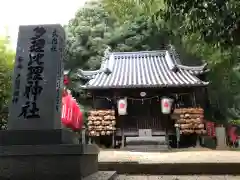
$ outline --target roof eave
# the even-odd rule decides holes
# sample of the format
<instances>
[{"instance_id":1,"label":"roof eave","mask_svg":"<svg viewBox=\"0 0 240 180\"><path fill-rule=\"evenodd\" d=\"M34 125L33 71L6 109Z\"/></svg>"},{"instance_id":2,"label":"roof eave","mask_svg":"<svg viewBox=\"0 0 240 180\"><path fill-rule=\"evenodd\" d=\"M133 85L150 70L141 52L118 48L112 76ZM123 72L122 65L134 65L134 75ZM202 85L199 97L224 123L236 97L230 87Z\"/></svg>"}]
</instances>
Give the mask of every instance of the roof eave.
<instances>
[{"instance_id":1,"label":"roof eave","mask_svg":"<svg viewBox=\"0 0 240 180\"><path fill-rule=\"evenodd\" d=\"M191 74L195 76L202 75L209 72L211 70L207 69L202 71L188 72ZM189 69L189 71L190 71L190 70Z\"/></svg>"},{"instance_id":2,"label":"roof eave","mask_svg":"<svg viewBox=\"0 0 240 180\"><path fill-rule=\"evenodd\" d=\"M203 71L206 70L207 64L206 62L205 64L204 64L200 66L189 66L178 64L176 64L177 67L185 70L199 71Z\"/></svg>"},{"instance_id":3,"label":"roof eave","mask_svg":"<svg viewBox=\"0 0 240 180\"><path fill-rule=\"evenodd\" d=\"M129 89L127 88L131 89L144 88L182 88L199 87L203 87L208 85L209 83L210 82L206 82L202 81L201 83L186 85L187 84L183 85L158 85L152 86L154 85L150 86L144 85L143 87L142 85L140 86L135 85L129 86L101 86L103 87L95 86L87 86L87 84L84 88L88 90L94 90L111 89Z\"/></svg>"}]
</instances>

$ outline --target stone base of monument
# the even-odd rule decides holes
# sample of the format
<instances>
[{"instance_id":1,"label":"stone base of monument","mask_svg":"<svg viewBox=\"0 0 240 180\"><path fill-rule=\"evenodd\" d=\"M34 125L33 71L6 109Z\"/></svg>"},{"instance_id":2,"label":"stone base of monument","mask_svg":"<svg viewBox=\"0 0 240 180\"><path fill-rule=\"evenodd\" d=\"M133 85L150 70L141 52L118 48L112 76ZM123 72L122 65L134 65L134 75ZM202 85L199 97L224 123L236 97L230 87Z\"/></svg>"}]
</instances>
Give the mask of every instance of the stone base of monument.
<instances>
[{"instance_id":1,"label":"stone base of monument","mask_svg":"<svg viewBox=\"0 0 240 180\"><path fill-rule=\"evenodd\" d=\"M0 145L29 145L29 144L33 145L37 145L44 144L44 145L51 144L79 144L79 142L78 138L76 134L70 130L66 129L51 129L49 130L6 130L0 131Z\"/></svg>"},{"instance_id":2,"label":"stone base of monument","mask_svg":"<svg viewBox=\"0 0 240 180\"><path fill-rule=\"evenodd\" d=\"M92 174L96 173L98 170L98 156L99 150L97 146L93 145L72 145L62 144L60 145L20 145L4 146L0 146L0 179L22 180L56 180L67 180L79 180Z\"/></svg>"}]
</instances>

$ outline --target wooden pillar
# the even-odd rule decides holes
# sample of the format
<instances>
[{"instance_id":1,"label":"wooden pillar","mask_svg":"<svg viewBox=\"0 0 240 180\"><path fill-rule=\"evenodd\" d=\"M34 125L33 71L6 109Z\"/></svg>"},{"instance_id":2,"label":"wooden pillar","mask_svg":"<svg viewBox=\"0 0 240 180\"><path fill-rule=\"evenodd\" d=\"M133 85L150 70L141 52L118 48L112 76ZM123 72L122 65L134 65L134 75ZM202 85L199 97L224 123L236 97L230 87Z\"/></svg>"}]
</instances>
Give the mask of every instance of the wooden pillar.
<instances>
[{"instance_id":1,"label":"wooden pillar","mask_svg":"<svg viewBox=\"0 0 240 180\"><path fill-rule=\"evenodd\" d=\"M193 107L196 107L197 106L196 99L196 93L194 91L192 94L193 101L192 102Z\"/></svg>"},{"instance_id":2,"label":"wooden pillar","mask_svg":"<svg viewBox=\"0 0 240 180\"><path fill-rule=\"evenodd\" d=\"M170 148L169 145L169 139L168 128L170 119L170 115L166 115L166 121L165 134L165 139L167 144L168 150Z\"/></svg>"},{"instance_id":3,"label":"wooden pillar","mask_svg":"<svg viewBox=\"0 0 240 180\"><path fill-rule=\"evenodd\" d=\"M112 148L115 148L115 134L113 130L112 135L112 146L111 144Z\"/></svg>"},{"instance_id":4,"label":"wooden pillar","mask_svg":"<svg viewBox=\"0 0 240 180\"><path fill-rule=\"evenodd\" d=\"M177 148L179 148L180 138L180 127L176 127L176 134L177 144Z\"/></svg>"},{"instance_id":5,"label":"wooden pillar","mask_svg":"<svg viewBox=\"0 0 240 180\"><path fill-rule=\"evenodd\" d=\"M125 146L125 141L124 128L124 118L121 118L121 134L122 138L121 143L121 148L124 148Z\"/></svg>"},{"instance_id":6,"label":"wooden pillar","mask_svg":"<svg viewBox=\"0 0 240 180\"><path fill-rule=\"evenodd\" d=\"M95 97L96 96L92 95L92 107L95 111Z\"/></svg>"},{"instance_id":7,"label":"wooden pillar","mask_svg":"<svg viewBox=\"0 0 240 180\"><path fill-rule=\"evenodd\" d=\"M95 110L95 97L93 93L92 96L92 109ZM88 142L89 144L93 144L94 142L94 141L93 137L89 136L88 135L89 139Z\"/></svg>"},{"instance_id":8,"label":"wooden pillar","mask_svg":"<svg viewBox=\"0 0 240 180\"><path fill-rule=\"evenodd\" d=\"M124 148L125 146L125 141L124 130L122 128L122 137L121 144L121 148Z\"/></svg>"},{"instance_id":9,"label":"wooden pillar","mask_svg":"<svg viewBox=\"0 0 240 180\"><path fill-rule=\"evenodd\" d=\"M81 132L81 134L82 144L86 144L86 130L84 126Z\"/></svg>"},{"instance_id":10,"label":"wooden pillar","mask_svg":"<svg viewBox=\"0 0 240 180\"><path fill-rule=\"evenodd\" d=\"M197 106L196 98L196 94L195 90L192 94L193 100L193 107L196 108ZM200 147L200 137L197 133L195 137L196 137L196 147Z\"/></svg>"}]
</instances>

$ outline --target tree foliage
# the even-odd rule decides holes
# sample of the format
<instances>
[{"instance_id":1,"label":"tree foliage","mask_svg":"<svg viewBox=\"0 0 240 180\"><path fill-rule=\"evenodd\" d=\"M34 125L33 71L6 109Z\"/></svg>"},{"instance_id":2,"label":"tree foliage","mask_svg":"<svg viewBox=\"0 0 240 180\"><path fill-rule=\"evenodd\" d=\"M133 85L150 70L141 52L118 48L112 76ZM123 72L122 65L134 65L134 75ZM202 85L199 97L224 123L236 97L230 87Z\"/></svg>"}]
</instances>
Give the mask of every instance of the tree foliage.
<instances>
[{"instance_id":1,"label":"tree foliage","mask_svg":"<svg viewBox=\"0 0 240 180\"><path fill-rule=\"evenodd\" d=\"M126 0L103 0L106 10L119 19L119 20L124 21L131 19L133 19L139 15L143 15L147 17L150 17L156 20L163 19L172 25L175 24L175 28L178 27L177 30L185 33L186 34L198 33L200 38L207 42L218 46L222 45L226 46L230 46L239 45L240 41L239 39L240 25L240 1L236 0L198 0L186 1L178 0L174 1L170 0L134 0L130 1Z\"/></svg>"},{"instance_id":2,"label":"tree foliage","mask_svg":"<svg viewBox=\"0 0 240 180\"><path fill-rule=\"evenodd\" d=\"M211 103L211 110L215 119L238 119L240 116L240 108L239 99L240 95L238 91L240 85L239 62L239 50L237 34L239 27L239 2L235 0L218 1L214 0L207 1L201 0L186 1L154 0L100 0L102 1L89 2L77 12L75 18L66 26L68 40L67 47L67 57L66 66L72 69L77 68L94 69L98 68L101 62L103 53L107 46L111 47L112 51L130 51L153 50L161 49L170 43L175 45L183 63L191 65L197 65L203 60L209 64L210 71L207 77L210 82L209 91L209 95Z\"/></svg>"},{"instance_id":3,"label":"tree foliage","mask_svg":"<svg viewBox=\"0 0 240 180\"><path fill-rule=\"evenodd\" d=\"M103 0L105 8L108 12L116 17L122 22L136 19L136 17L140 15L150 19L158 27L158 31L167 30L171 37L171 41L174 42L189 53L204 60L209 64L210 72L208 75L208 80L210 81L209 90L209 95L211 103L211 110L215 119L239 119L240 115L239 97L240 97L238 90L240 86L239 65L240 50L239 46L240 14L240 1L236 0L223 0L225 1L213 0L208 1L202 0L184 1L178 0L174 1L168 0L157 1L153 0L149 3L144 0L136 0L130 1L134 4L136 4L135 9L131 12L132 6L129 5L127 0Z\"/></svg>"},{"instance_id":4,"label":"tree foliage","mask_svg":"<svg viewBox=\"0 0 240 180\"><path fill-rule=\"evenodd\" d=\"M133 12L132 16L136 16L133 18L129 18L123 22L119 20L119 18L106 11L104 4L100 1L89 1L84 7L79 9L75 16L66 27L67 37L67 55L65 65L66 68L74 69L80 67L83 69L98 69L101 62L104 50L110 45L112 51L130 51L153 50L161 49L169 42L171 34L166 27L162 27L161 31L158 30L157 24L152 22L151 18L137 13L138 11L136 6L136 13L132 10L127 13ZM125 6L132 7L135 5L134 4ZM117 12L115 12L116 16Z\"/></svg>"},{"instance_id":5,"label":"tree foliage","mask_svg":"<svg viewBox=\"0 0 240 180\"><path fill-rule=\"evenodd\" d=\"M1 128L5 128L5 126L4 126L6 123L8 112L7 108L11 94L11 87L12 79L11 81L13 67L14 57L15 56L14 52L10 49L10 45L7 37L0 37L0 124Z\"/></svg>"},{"instance_id":6,"label":"tree foliage","mask_svg":"<svg viewBox=\"0 0 240 180\"><path fill-rule=\"evenodd\" d=\"M66 27L67 38L66 51L66 58L65 67L71 69L79 68L80 67L84 69L95 69L99 68L99 67L104 50L108 47L106 45L108 40L111 36L111 32L113 31L114 21L103 8L101 4L95 1L91 1L86 3L84 7L78 10L75 16L69 23Z\"/></svg>"},{"instance_id":7,"label":"tree foliage","mask_svg":"<svg viewBox=\"0 0 240 180\"><path fill-rule=\"evenodd\" d=\"M225 47L239 45L240 21L240 1L236 0L200 0L184 1L178 0L174 1L170 0L165 0L166 7L164 14L167 20L177 20L177 22L181 22L181 27L186 34L193 33L199 33L200 37L206 42L218 46L218 47L223 46Z\"/></svg>"}]
</instances>

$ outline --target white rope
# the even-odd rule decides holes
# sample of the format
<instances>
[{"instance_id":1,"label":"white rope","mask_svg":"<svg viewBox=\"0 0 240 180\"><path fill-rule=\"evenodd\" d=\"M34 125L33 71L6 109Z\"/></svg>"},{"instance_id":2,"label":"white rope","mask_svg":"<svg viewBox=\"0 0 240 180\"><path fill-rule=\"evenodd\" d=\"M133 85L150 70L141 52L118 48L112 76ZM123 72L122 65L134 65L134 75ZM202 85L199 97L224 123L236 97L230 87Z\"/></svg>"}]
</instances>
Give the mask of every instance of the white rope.
<instances>
[{"instance_id":1,"label":"white rope","mask_svg":"<svg viewBox=\"0 0 240 180\"><path fill-rule=\"evenodd\" d=\"M159 100L160 98L160 96L152 96L154 97L142 98L136 98L128 97L126 98L130 100L142 101L155 99L155 98ZM171 96L173 96L177 98L179 98L179 96L185 95L189 95L189 93L181 93L177 94L171 94ZM112 99L108 97L102 96L95 96L96 98L103 99L107 99L108 101L112 101ZM120 96L116 99L121 99L126 97L127 96Z\"/></svg>"}]
</instances>

